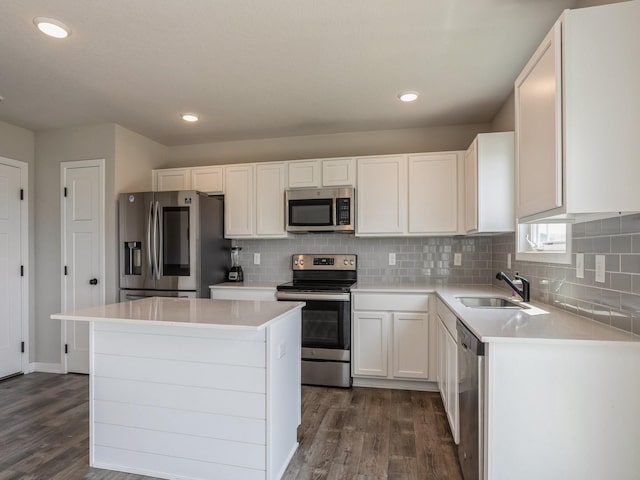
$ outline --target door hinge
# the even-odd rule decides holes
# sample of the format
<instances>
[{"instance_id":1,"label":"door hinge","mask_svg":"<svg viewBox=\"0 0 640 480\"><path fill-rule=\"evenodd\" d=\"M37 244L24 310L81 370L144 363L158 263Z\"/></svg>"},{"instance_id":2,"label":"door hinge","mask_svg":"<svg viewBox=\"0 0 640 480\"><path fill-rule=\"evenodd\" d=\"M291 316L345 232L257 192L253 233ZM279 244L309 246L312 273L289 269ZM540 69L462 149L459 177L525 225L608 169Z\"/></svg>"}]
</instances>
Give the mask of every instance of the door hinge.
<instances>
[{"instance_id":1,"label":"door hinge","mask_svg":"<svg viewBox=\"0 0 640 480\"><path fill-rule=\"evenodd\" d=\"M20 200L24 200L24 189L20 189Z\"/></svg>"},{"instance_id":2,"label":"door hinge","mask_svg":"<svg viewBox=\"0 0 640 480\"><path fill-rule=\"evenodd\" d=\"M65 352L63 353L68 354L68 344L65 344Z\"/></svg>"},{"instance_id":3,"label":"door hinge","mask_svg":"<svg viewBox=\"0 0 640 480\"><path fill-rule=\"evenodd\" d=\"M24 267L22 264L20 268L20 274L22 278L24 275Z\"/></svg>"},{"instance_id":4,"label":"door hinge","mask_svg":"<svg viewBox=\"0 0 640 480\"><path fill-rule=\"evenodd\" d=\"M64 197L67 197L67 187L64 187Z\"/></svg>"},{"instance_id":5,"label":"door hinge","mask_svg":"<svg viewBox=\"0 0 640 480\"><path fill-rule=\"evenodd\" d=\"M66 266L64 266L64 274L65 276L68 275L68 267Z\"/></svg>"},{"instance_id":6,"label":"door hinge","mask_svg":"<svg viewBox=\"0 0 640 480\"><path fill-rule=\"evenodd\" d=\"M25 351L25 343L23 340L21 343L21 353L24 353Z\"/></svg>"}]
</instances>

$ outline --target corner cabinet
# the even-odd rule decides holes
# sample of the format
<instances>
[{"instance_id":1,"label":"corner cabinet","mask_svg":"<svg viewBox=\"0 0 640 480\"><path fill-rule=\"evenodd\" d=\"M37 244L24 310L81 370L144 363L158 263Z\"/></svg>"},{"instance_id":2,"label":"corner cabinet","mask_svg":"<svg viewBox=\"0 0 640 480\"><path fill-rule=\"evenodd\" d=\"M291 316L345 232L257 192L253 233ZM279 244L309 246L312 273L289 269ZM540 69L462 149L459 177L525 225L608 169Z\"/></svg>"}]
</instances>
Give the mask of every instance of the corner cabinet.
<instances>
[{"instance_id":1,"label":"corner cabinet","mask_svg":"<svg viewBox=\"0 0 640 480\"><path fill-rule=\"evenodd\" d=\"M287 236L284 221L284 194L286 187L286 164L282 162L272 163L229 165L225 167L224 175L225 181L225 238L283 238Z\"/></svg>"},{"instance_id":2,"label":"corner cabinet","mask_svg":"<svg viewBox=\"0 0 640 480\"><path fill-rule=\"evenodd\" d=\"M356 235L361 236L451 235L460 233L460 203L462 199L460 184L462 177L462 152L443 152L418 154L357 158L357 222Z\"/></svg>"},{"instance_id":3,"label":"corner cabinet","mask_svg":"<svg viewBox=\"0 0 640 480\"><path fill-rule=\"evenodd\" d=\"M479 134L465 153L464 160L465 193L464 197L465 211L465 233L488 233L511 232L515 231L514 196L514 132L499 132Z\"/></svg>"},{"instance_id":4,"label":"corner cabinet","mask_svg":"<svg viewBox=\"0 0 640 480\"><path fill-rule=\"evenodd\" d=\"M427 380L433 377L430 373L430 353L434 350L430 347L431 339L428 309L430 296L426 294L353 292L352 297L353 306L352 365L355 385L384 386L392 386L393 381L415 380ZM403 383L404 387L411 388L411 384Z\"/></svg>"},{"instance_id":5,"label":"corner cabinet","mask_svg":"<svg viewBox=\"0 0 640 480\"><path fill-rule=\"evenodd\" d=\"M640 122L640 96L636 93L640 81L640 43L637 39L637 23L640 16L640 2L623 2L614 4L565 11L538 48L515 82L516 171L516 215L520 221L566 221L611 216L640 210L637 193L637 180L640 176L640 163L634 155L637 133L635 128Z\"/></svg>"}]
</instances>

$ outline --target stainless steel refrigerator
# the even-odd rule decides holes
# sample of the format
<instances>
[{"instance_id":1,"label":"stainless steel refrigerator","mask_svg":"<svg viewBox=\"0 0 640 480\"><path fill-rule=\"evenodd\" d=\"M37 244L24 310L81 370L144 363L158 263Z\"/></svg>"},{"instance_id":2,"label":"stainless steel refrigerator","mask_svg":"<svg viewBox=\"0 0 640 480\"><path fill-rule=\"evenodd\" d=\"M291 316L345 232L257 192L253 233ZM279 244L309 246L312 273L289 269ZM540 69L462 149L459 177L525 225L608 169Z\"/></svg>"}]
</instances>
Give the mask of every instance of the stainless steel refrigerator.
<instances>
[{"instance_id":1,"label":"stainless steel refrigerator","mask_svg":"<svg viewBox=\"0 0 640 480\"><path fill-rule=\"evenodd\" d=\"M224 281L230 266L230 254L231 242L224 239L224 201L222 196L211 196L195 191L175 191L171 192L154 192L124 193L119 196L119 251L120 273L120 301L124 301L153 296L209 297L209 286Z\"/></svg>"}]
</instances>

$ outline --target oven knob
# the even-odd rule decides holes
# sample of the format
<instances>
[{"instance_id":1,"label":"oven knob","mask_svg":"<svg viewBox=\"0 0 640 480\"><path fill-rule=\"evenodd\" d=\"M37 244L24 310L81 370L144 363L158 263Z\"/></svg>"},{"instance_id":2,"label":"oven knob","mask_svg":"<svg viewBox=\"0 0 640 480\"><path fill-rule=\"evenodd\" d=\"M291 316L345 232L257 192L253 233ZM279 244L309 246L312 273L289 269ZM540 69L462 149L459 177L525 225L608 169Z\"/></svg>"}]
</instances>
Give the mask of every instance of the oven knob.
<instances>
[{"instance_id":1,"label":"oven knob","mask_svg":"<svg viewBox=\"0 0 640 480\"><path fill-rule=\"evenodd\" d=\"M349 263L347 259L344 259L344 264L345 266L349 264L347 263Z\"/></svg>"},{"instance_id":2,"label":"oven knob","mask_svg":"<svg viewBox=\"0 0 640 480\"><path fill-rule=\"evenodd\" d=\"M354 260L350 260L350 265L354 266L352 265L354 265Z\"/></svg>"},{"instance_id":3,"label":"oven knob","mask_svg":"<svg viewBox=\"0 0 640 480\"><path fill-rule=\"evenodd\" d=\"M294 265L298 265L298 263L299 263L297 259L294 260Z\"/></svg>"},{"instance_id":4,"label":"oven knob","mask_svg":"<svg viewBox=\"0 0 640 480\"><path fill-rule=\"evenodd\" d=\"M302 267L304 264L304 260L300 259L302 260L299 260L299 263Z\"/></svg>"}]
</instances>

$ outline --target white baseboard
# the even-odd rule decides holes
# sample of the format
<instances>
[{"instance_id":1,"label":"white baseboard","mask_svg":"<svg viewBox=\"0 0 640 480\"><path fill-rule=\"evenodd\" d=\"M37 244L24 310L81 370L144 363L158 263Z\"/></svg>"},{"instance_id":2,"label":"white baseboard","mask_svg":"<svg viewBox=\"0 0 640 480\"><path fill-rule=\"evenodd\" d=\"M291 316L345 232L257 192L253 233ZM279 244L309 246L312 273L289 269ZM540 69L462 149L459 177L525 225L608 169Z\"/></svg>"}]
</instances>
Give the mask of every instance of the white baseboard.
<instances>
[{"instance_id":1,"label":"white baseboard","mask_svg":"<svg viewBox=\"0 0 640 480\"><path fill-rule=\"evenodd\" d=\"M358 377L353 377L353 386L358 387L380 388L395 389L433 392L437 392L438 390L437 383L428 381L413 381L407 380L385 379L368 378Z\"/></svg>"},{"instance_id":2,"label":"white baseboard","mask_svg":"<svg viewBox=\"0 0 640 480\"><path fill-rule=\"evenodd\" d=\"M35 362L30 364L30 372L56 373L60 374L64 372L62 364L58 363Z\"/></svg>"}]
</instances>

